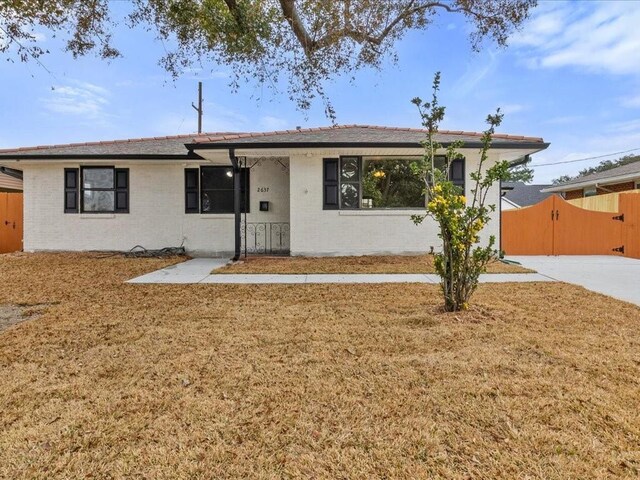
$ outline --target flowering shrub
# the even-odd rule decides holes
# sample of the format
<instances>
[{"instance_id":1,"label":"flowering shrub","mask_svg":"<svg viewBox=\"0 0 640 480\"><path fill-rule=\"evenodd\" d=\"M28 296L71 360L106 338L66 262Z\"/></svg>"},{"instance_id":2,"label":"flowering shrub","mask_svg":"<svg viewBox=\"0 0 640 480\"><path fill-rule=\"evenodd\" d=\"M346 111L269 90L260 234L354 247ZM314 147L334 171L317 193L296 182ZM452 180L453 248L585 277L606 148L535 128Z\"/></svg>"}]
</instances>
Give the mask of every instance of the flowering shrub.
<instances>
[{"instance_id":1,"label":"flowering shrub","mask_svg":"<svg viewBox=\"0 0 640 480\"><path fill-rule=\"evenodd\" d=\"M487 117L488 129L483 133L481 141L480 158L477 169L469 174L472 181L471 196L468 200L463 191L449 180L448 174L452 161L463 156L457 150L464 145L460 142L455 142L446 148L445 164L443 170L435 167L436 154L444 149L434 139L444 115L445 108L438 104L437 95L440 83L440 73L434 77L432 101L426 103L416 97L412 102L417 106L428 135L423 143L425 154L423 159L413 165L414 171L424 179L427 202L426 215L415 215L411 218L417 225L427 217L433 218L439 225L439 236L442 241L442 251L435 254L435 268L441 279L441 287L447 312L467 309L472 295L477 287L479 275L486 271L487 264L498 256L493 235L482 245L480 233L490 220L490 214L496 210L496 205L486 205L487 195L492 185L501 180L507 178L509 163L503 160L485 169L493 133L503 120L499 108L496 113Z\"/></svg>"}]
</instances>

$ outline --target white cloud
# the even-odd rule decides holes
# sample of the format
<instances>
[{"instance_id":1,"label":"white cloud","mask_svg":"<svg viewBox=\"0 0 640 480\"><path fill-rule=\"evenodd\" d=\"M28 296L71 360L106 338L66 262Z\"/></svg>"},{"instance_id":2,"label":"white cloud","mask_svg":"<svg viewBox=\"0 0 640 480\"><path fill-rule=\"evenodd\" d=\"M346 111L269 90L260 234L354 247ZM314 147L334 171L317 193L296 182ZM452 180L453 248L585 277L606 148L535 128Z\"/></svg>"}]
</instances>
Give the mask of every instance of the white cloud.
<instances>
[{"instance_id":1,"label":"white cloud","mask_svg":"<svg viewBox=\"0 0 640 480\"><path fill-rule=\"evenodd\" d=\"M500 107L502 113L506 116L514 115L515 114L519 112L526 111L528 108L528 106L520 104L505 104Z\"/></svg>"},{"instance_id":2,"label":"white cloud","mask_svg":"<svg viewBox=\"0 0 640 480\"><path fill-rule=\"evenodd\" d=\"M266 116L261 117L260 122L260 126L264 129L270 131L280 130L285 129L288 124L286 120L278 117L272 116Z\"/></svg>"},{"instance_id":3,"label":"white cloud","mask_svg":"<svg viewBox=\"0 0 640 480\"><path fill-rule=\"evenodd\" d=\"M45 98L40 99L44 107L51 112L59 114L79 116L92 120L103 119L108 116L104 108L109 104L108 98L110 94L108 90L95 84L75 80L71 80L68 84L55 86L53 87L49 96Z\"/></svg>"},{"instance_id":4,"label":"white cloud","mask_svg":"<svg viewBox=\"0 0 640 480\"><path fill-rule=\"evenodd\" d=\"M468 64L465 72L456 82L453 87L453 93L457 95L465 95L470 93L477 88L480 83L488 74L494 70L497 64L497 56L492 50L487 50L482 54L476 57Z\"/></svg>"},{"instance_id":5,"label":"white cloud","mask_svg":"<svg viewBox=\"0 0 640 480\"><path fill-rule=\"evenodd\" d=\"M631 95L620 99L620 103L623 107L630 108L640 108L640 94L636 94L638 95Z\"/></svg>"},{"instance_id":6,"label":"white cloud","mask_svg":"<svg viewBox=\"0 0 640 480\"><path fill-rule=\"evenodd\" d=\"M569 115L563 116L554 117L544 121L545 124L556 125L567 125L583 121L585 117L581 115Z\"/></svg>"},{"instance_id":7,"label":"white cloud","mask_svg":"<svg viewBox=\"0 0 640 480\"><path fill-rule=\"evenodd\" d=\"M525 62L530 68L549 68L572 67L588 71L620 75L640 75L640 28L640 2L610 1L596 3L556 2L546 6L525 25L522 31L511 39L512 45L524 50L527 58Z\"/></svg>"},{"instance_id":8,"label":"white cloud","mask_svg":"<svg viewBox=\"0 0 640 480\"><path fill-rule=\"evenodd\" d=\"M39 43L43 43L47 41L47 37L44 33L31 30L30 33L32 37L27 43L26 39L24 42L25 46ZM0 29L0 49L5 48L10 42L6 32ZM16 45L14 42L14 46Z\"/></svg>"}]
</instances>

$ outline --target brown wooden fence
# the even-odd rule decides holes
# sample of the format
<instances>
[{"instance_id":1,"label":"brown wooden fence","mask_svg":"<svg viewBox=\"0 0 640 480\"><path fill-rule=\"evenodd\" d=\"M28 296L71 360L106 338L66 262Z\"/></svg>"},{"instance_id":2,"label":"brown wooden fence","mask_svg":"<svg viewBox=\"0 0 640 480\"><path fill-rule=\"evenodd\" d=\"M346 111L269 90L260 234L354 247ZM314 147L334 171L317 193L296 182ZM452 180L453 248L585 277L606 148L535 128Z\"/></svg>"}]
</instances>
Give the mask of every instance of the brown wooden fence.
<instances>
[{"instance_id":1,"label":"brown wooden fence","mask_svg":"<svg viewBox=\"0 0 640 480\"><path fill-rule=\"evenodd\" d=\"M0 192L0 254L13 252L22 250L23 230L23 193L4 193Z\"/></svg>"},{"instance_id":2,"label":"brown wooden fence","mask_svg":"<svg viewBox=\"0 0 640 480\"><path fill-rule=\"evenodd\" d=\"M508 255L623 255L640 259L640 194L620 194L619 212L600 212L587 210L574 206L558 196L554 195L535 205L526 208L510 210L502 212L502 250Z\"/></svg>"}]
</instances>

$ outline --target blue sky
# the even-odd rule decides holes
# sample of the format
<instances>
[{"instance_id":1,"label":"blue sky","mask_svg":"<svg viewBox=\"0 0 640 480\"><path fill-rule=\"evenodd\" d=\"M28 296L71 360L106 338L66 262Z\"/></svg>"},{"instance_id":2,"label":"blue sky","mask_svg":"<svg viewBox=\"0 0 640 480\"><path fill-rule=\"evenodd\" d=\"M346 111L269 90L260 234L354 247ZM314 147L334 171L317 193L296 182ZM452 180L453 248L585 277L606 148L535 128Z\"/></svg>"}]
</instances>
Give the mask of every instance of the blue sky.
<instances>
[{"instance_id":1,"label":"blue sky","mask_svg":"<svg viewBox=\"0 0 640 480\"><path fill-rule=\"evenodd\" d=\"M541 2L521 31L512 37L506 50L487 42L480 53L472 52L468 40L469 28L460 16L442 15L427 32L413 32L398 44L398 65L387 64L381 73L369 70L358 72L354 81L340 77L327 86L341 124L354 123L419 127L419 118L410 100L415 96L428 97L434 71L443 72L441 101L448 109L442 128L457 130L483 130L485 116L500 106L506 115L501 132L545 137L552 147L534 157L534 164L545 164L640 148L640 2ZM0 62L0 91L3 113L0 117L0 148L33 145L190 133L196 131L196 115L190 104L196 99L198 79L204 81L204 131L234 130L247 131L328 125L320 103L305 114L296 110L284 91L275 93L256 85L244 85L234 94L228 86L230 79L227 69L213 64L186 74L174 82L157 63L165 47L142 29L129 30L123 26L115 32L115 42L125 57L108 63L90 56L76 60L61 50L60 44L45 31L37 32L41 45L52 52L41 59L51 74L34 63ZM562 174L572 174L601 160L536 168L535 182L546 182Z\"/></svg>"}]
</instances>

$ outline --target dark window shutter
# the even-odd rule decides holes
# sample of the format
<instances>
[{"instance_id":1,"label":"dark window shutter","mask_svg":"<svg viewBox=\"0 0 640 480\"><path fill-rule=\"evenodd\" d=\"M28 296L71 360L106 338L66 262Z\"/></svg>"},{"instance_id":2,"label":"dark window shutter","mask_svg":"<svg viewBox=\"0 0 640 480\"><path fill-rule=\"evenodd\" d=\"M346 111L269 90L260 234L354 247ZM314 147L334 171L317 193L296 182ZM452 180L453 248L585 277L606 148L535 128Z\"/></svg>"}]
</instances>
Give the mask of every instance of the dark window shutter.
<instances>
[{"instance_id":1,"label":"dark window shutter","mask_svg":"<svg viewBox=\"0 0 640 480\"><path fill-rule=\"evenodd\" d=\"M187 168L185 171L185 213L199 213L199 168Z\"/></svg>"},{"instance_id":2,"label":"dark window shutter","mask_svg":"<svg viewBox=\"0 0 640 480\"><path fill-rule=\"evenodd\" d=\"M64 189L65 193L64 202L64 213L78 213L79 209L78 201L79 193L79 169L75 168L64 168Z\"/></svg>"},{"instance_id":3,"label":"dark window shutter","mask_svg":"<svg viewBox=\"0 0 640 480\"><path fill-rule=\"evenodd\" d=\"M463 196L465 192L465 159L456 159L451 162L450 171L450 179L453 184L458 187L462 190Z\"/></svg>"},{"instance_id":4,"label":"dark window shutter","mask_svg":"<svg viewBox=\"0 0 640 480\"><path fill-rule=\"evenodd\" d=\"M115 169L115 213L129 213L129 169Z\"/></svg>"},{"instance_id":5,"label":"dark window shutter","mask_svg":"<svg viewBox=\"0 0 640 480\"><path fill-rule=\"evenodd\" d=\"M323 159L323 209L328 210L339 209L339 159Z\"/></svg>"}]
</instances>

